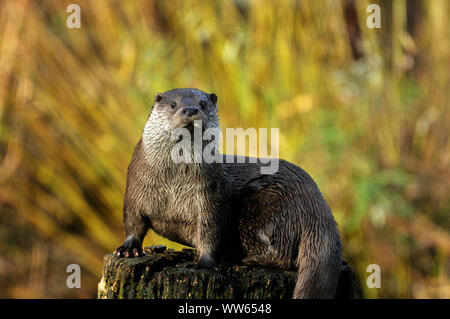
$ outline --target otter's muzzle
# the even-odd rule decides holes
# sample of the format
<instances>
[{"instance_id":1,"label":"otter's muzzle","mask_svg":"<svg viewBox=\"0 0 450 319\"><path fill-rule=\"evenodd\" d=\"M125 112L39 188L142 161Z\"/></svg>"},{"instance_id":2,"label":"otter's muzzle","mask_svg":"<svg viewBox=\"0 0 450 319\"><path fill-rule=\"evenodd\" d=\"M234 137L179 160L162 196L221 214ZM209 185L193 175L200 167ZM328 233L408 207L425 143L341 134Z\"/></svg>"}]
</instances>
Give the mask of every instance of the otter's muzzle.
<instances>
[{"instance_id":1,"label":"otter's muzzle","mask_svg":"<svg viewBox=\"0 0 450 319\"><path fill-rule=\"evenodd\" d=\"M199 109L196 107L184 107L181 112L181 114L185 117L191 117L197 115L199 113Z\"/></svg>"}]
</instances>

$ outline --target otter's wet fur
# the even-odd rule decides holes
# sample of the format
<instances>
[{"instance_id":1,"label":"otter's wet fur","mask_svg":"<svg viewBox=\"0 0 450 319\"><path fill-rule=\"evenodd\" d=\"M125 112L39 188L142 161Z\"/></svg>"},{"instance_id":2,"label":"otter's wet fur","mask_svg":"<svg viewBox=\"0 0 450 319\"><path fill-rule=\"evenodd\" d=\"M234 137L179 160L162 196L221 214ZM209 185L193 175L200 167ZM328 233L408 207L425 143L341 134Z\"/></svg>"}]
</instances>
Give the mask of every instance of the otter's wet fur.
<instances>
[{"instance_id":1,"label":"otter's wet fur","mask_svg":"<svg viewBox=\"0 0 450 319\"><path fill-rule=\"evenodd\" d=\"M337 226L330 209L314 181L303 169L280 158L278 171L273 174L261 175L261 160L253 164L247 156L244 163L238 163L236 155L234 163L182 163L175 163L171 157L171 150L178 141L171 134L175 128L186 127L194 120L202 120L204 128L218 128L217 96L195 89L175 89L155 96L155 101L142 136L135 149L128 170L127 183L123 213L126 236L125 244L116 249L115 254L120 257L137 257L143 255L142 243L149 227L167 239L198 248L200 255L195 267L212 267L222 259L249 264L278 267L283 269L298 268L298 278L292 298L333 298L336 290L340 273L342 246Z\"/></svg>"}]
</instances>

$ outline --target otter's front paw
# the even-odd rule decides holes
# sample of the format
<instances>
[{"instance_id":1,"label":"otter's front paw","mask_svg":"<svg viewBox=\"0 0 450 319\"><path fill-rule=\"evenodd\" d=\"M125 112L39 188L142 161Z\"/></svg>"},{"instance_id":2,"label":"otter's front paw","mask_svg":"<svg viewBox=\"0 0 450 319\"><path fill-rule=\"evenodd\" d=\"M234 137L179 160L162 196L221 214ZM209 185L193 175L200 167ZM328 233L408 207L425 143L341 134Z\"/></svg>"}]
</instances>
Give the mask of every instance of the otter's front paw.
<instances>
[{"instance_id":1,"label":"otter's front paw","mask_svg":"<svg viewBox=\"0 0 450 319\"><path fill-rule=\"evenodd\" d=\"M193 268L197 269L202 268L211 268L215 266L215 262L213 258L208 254L206 253L202 253L196 263L194 264Z\"/></svg>"},{"instance_id":2,"label":"otter's front paw","mask_svg":"<svg viewBox=\"0 0 450 319\"><path fill-rule=\"evenodd\" d=\"M141 244L138 240L133 237L128 237L125 241L123 245L119 247L114 251L114 255L118 257L123 257L127 258L144 256L144 255Z\"/></svg>"}]
</instances>

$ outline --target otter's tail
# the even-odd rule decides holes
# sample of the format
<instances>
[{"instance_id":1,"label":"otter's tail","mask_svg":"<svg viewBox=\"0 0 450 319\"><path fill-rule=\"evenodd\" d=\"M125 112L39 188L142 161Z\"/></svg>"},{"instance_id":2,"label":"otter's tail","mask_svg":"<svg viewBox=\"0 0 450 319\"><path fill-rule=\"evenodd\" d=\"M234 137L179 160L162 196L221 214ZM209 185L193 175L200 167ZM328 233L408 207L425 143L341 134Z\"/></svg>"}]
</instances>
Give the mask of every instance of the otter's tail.
<instances>
[{"instance_id":1,"label":"otter's tail","mask_svg":"<svg viewBox=\"0 0 450 319\"><path fill-rule=\"evenodd\" d=\"M327 221L317 222L312 225L303 231L296 263L298 268L298 277L292 298L333 298L336 291L340 274L342 250L342 246L336 223L335 222L328 207L326 207L331 216L320 216Z\"/></svg>"}]
</instances>

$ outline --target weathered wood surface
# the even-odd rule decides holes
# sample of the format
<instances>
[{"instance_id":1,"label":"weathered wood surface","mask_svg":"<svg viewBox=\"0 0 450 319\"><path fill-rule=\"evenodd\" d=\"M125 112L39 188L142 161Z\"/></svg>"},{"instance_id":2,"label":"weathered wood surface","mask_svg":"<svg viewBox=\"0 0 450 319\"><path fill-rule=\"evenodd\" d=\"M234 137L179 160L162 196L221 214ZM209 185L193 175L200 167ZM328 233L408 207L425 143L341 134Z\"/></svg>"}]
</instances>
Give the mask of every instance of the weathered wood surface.
<instances>
[{"instance_id":1,"label":"weathered wood surface","mask_svg":"<svg viewBox=\"0 0 450 319\"><path fill-rule=\"evenodd\" d=\"M165 246L146 248L144 257L136 258L118 258L112 255L105 255L102 278L98 286L98 298L117 298L170 299L174 298L201 299L207 298L216 299L278 299L291 298L297 275L295 270L284 270L261 267L252 267L240 265L220 264L217 268L209 269L193 269L195 250L187 249L181 251L165 250ZM338 290L335 298L353 298L355 288L354 271L343 261Z\"/></svg>"}]
</instances>

